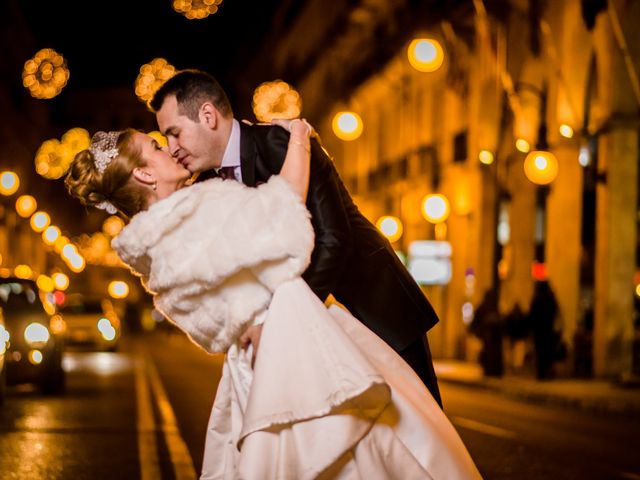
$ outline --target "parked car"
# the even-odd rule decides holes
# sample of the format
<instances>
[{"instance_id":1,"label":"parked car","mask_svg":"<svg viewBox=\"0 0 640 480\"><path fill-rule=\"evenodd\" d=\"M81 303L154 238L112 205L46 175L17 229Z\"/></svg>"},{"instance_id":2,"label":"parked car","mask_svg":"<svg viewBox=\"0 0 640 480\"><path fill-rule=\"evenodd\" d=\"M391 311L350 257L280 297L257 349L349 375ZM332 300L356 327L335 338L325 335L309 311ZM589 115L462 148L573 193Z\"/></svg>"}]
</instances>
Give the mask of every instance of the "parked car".
<instances>
[{"instance_id":1,"label":"parked car","mask_svg":"<svg viewBox=\"0 0 640 480\"><path fill-rule=\"evenodd\" d=\"M67 296L64 302L58 310L66 324L66 345L85 346L93 349L113 351L117 349L121 331L121 323L119 317L110 300L102 298L93 298L77 294L72 294Z\"/></svg>"},{"instance_id":2,"label":"parked car","mask_svg":"<svg viewBox=\"0 0 640 480\"><path fill-rule=\"evenodd\" d=\"M2 309L0 307L0 404L4 402L6 387L6 367L5 354L7 350L9 342L9 334L5 327L4 317Z\"/></svg>"},{"instance_id":3,"label":"parked car","mask_svg":"<svg viewBox=\"0 0 640 480\"><path fill-rule=\"evenodd\" d=\"M10 277L0 279L0 309L4 318L4 331L0 331L5 340L4 364L7 385L29 383L38 384L44 393L58 393L64 388L65 375L62 365L64 342L63 332L64 324L62 320L51 308L47 312L42 294L33 280Z\"/></svg>"}]
</instances>

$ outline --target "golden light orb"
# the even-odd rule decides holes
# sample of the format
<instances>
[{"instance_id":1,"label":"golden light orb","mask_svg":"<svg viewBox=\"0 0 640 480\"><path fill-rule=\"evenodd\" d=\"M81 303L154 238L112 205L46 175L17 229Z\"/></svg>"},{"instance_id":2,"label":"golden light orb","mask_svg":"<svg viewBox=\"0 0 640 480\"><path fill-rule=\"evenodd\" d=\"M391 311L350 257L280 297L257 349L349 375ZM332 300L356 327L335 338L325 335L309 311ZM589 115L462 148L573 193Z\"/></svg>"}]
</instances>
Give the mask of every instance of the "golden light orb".
<instances>
[{"instance_id":1,"label":"golden light orb","mask_svg":"<svg viewBox=\"0 0 640 480\"><path fill-rule=\"evenodd\" d=\"M556 178L558 171L558 162L556 157L551 152L545 151L531 151L526 157L524 163L524 168L525 174L529 180L538 185L546 185L550 183Z\"/></svg>"},{"instance_id":2,"label":"golden light orb","mask_svg":"<svg viewBox=\"0 0 640 480\"><path fill-rule=\"evenodd\" d=\"M11 195L17 191L20 185L20 181L18 176L15 172L11 171L3 171L0 175L0 194L7 196Z\"/></svg>"},{"instance_id":3,"label":"golden light orb","mask_svg":"<svg viewBox=\"0 0 640 480\"><path fill-rule=\"evenodd\" d=\"M176 71L175 67L169 63L165 58L154 58L151 62L140 67L139 74L135 81L135 93L139 100L146 103L148 107L153 96L160 86L170 78L175 75Z\"/></svg>"},{"instance_id":4,"label":"golden light orb","mask_svg":"<svg viewBox=\"0 0 640 480\"><path fill-rule=\"evenodd\" d=\"M207 18L210 15L215 14L218 10L222 0L173 0L173 7L175 11L183 15L190 20Z\"/></svg>"},{"instance_id":5,"label":"golden light orb","mask_svg":"<svg viewBox=\"0 0 640 480\"><path fill-rule=\"evenodd\" d=\"M298 92L287 83L281 80L276 80L271 82L264 82L255 89L253 96L252 105L253 111L257 119L261 122L269 122L274 118L294 119L300 117L302 105L301 98Z\"/></svg>"},{"instance_id":6,"label":"golden light orb","mask_svg":"<svg viewBox=\"0 0 640 480\"><path fill-rule=\"evenodd\" d=\"M29 279L33 276L33 272L31 268L27 265L23 264L18 264L14 269L14 275L19 278L24 279Z\"/></svg>"},{"instance_id":7,"label":"golden light orb","mask_svg":"<svg viewBox=\"0 0 640 480\"><path fill-rule=\"evenodd\" d=\"M52 274L52 279L54 283L55 288L58 290L63 291L67 289L70 283L69 278L66 274L60 272Z\"/></svg>"},{"instance_id":8,"label":"golden light orb","mask_svg":"<svg viewBox=\"0 0 640 480\"><path fill-rule=\"evenodd\" d=\"M109 295L113 298L118 299L126 298L129 293L129 287L127 283L123 281L111 281L108 287L108 291Z\"/></svg>"},{"instance_id":9,"label":"golden light orb","mask_svg":"<svg viewBox=\"0 0 640 480\"><path fill-rule=\"evenodd\" d=\"M530 150L530 144L524 139L520 138L516 140L516 144L515 145L517 150L523 153L528 153Z\"/></svg>"},{"instance_id":10,"label":"golden light orb","mask_svg":"<svg viewBox=\"0 0 640 480\"><path fill-rule=\"evenodd\" d=\"M447 219L450 213L450 204L447 198L441 194L428 194L423 198L422 205L422 214L425 219L431 223L436 224L443 222Z\"/></svg>"},{"instance_id":11,"label":"golden light orb","mask_svg":"<svg viewBox=\"0 0 640 480\"><path fill-rule=\"evenodd\" d=\"M49 48L45 48L37 52L34 57L25 62L22 75L23 84L30 92L32 97L42 99L50 99L58 95L68 82L70 74L66 64L64 57L54 50Z\"/></svg>"},{"instance_id":12,"label":"golden light orb","mask_svg":"<svg viewBox=\"0 0 640 480\"><path fill-rule=\"evenodd\" d=\"M69 244L70 240L69 238L61 234L55 242L53 246L54 246L54 251L60 255L64 247L68 244Z\"/></svg>"},{"instance_id":13,"label":"golden light orb","mask_svg":"<svg viewBox=\"0 0 640 480\"><path fill-rule=\"evenodd\" d=\"M83 271L86 265L86 261L85 260L81 255L77 254L78 255L73 256L68 259L68 265L71 270L76 273L79 273Z\"/></svg>"},{"instance_id":14,"label":"golden light orb","mask_svg":"<svg viewBox=\"0 0 640 480\"><path fill-rule=\"evenodd\" d=\"M574 134L573 128L567 124L561 124L559 128L560 135L566 138L572 138Z\"/></svg>"},{"instance_id":15,"label":"golden light orb","mask_svg":"<svg viewBox=\"0 0 640 480\"><path fill-rule=\"evenodd\" d=\"M376 226L391 243L395 242L401 238L403 233L403 227L402 223L400 219L394 216L381 216L376 223Z\"/></svg>"},{"instance_id":16,"label":"golden light orb","mask_svg":"<svg viewBox=\"0 0 640 480\"><path fill-rule=\"evenodd\" d=\"M363 128L363 123L361 118L357 113L350 111L343 111L337 113L334 117L332 123L332 128L336 136L342 140L347 141L351 141L357 139L362 134Z\"/></svg>"},{"instance_id":17,"label":"golden light orb","mask_svg":"<svg viewBox=\"0 0 640 480\"><path fill-rule=\"evenodd\" d=\"M45 244L50 245L54 245L57 240L61 235L60 229L56 226L50 225L42 233L42 237Z\"/></svg>"},{"instance_id":18,"label":"golden light orb","mask_svg":"<svg viewBox=\"0 0 640 480\"><path fill-rule=\"evenodd\" d=\"M50 222L50 218L47 213L42 211L38 211L31 216L30 223L31 227L34 231L38 233L42 232L49 226Z\"/></svg>"},{"instance_id":19,"label":"golden light orb","mask_svg":"<svg viewBox=\"0 0 640 480\"><path fill-rule=\"evenodd\" d=\"M430 73L437 70L442 66L444 59L444 52L440 43L436 39L421 38L419 39L414 39L410 44L407 51L408 58L410 63L417 71Z\"/></svg>"},{"instance_id":20,"label":"golden light orb","mask_svg":"<svg viewBox=\"0 0 640 480\"><path fill-rule=\"evenodd\" d=\"M49 293L54 291L55 285L53 279L46 275L42 274L36 278L36 283L40 290Z\"/></svg>"},{"instance_id":21,"label":"golden light orb","mask_svg":"<svg viewBox=\"0 0 640 480\"><path fill-rule=\"evenodd\" d=\"M491 165L494 161L494 155L491 151L487 150L481 150L479 153L478 157L480 162L486 165Z\"/></svg>"},{"instance_id":22,"label":"golden light orb","mask_svg":"<svg viewBox=\"0 0 640 480\"><path fill-rule=\"evenodd\" d=\"M15 207L17 212L21 217L26 218L30 217L35 211L37 207L37 203L34 197L30 195L21 195L16 201Z\"/></svg>"},{"instance_id":23,"label":"golden light orb","mask_svg":"<svg viewBox=\"0 0 640 480\"><path fill-rule=\"evenodd\" d=\"M102 229L105 234L114 237L121 231L124 226L124 221L120 217L116 216L109 216L103 223Z\"/></svg>"}]
</instances>

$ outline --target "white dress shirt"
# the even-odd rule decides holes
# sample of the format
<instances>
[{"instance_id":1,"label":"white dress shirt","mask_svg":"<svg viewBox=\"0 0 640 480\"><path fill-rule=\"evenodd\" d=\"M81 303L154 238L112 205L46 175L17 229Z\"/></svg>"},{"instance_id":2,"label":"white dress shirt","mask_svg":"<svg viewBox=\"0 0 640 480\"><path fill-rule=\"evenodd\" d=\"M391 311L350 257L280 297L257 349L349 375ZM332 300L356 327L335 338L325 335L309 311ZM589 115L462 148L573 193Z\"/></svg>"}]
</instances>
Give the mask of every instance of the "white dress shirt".
<instances>
[{"instance_id":1,"label":"white dress shirt","mask_svg":"<svg viewBox=\"0 0 640 480\"><path fill-rule=\"evenodd\" d=\"M240 127L239 122L235 119L233 119L231 132L221 163L220 167L234 167L234 174L235 178L238 182L242 182L240 148Z\"/></svg>"}]
</instances>

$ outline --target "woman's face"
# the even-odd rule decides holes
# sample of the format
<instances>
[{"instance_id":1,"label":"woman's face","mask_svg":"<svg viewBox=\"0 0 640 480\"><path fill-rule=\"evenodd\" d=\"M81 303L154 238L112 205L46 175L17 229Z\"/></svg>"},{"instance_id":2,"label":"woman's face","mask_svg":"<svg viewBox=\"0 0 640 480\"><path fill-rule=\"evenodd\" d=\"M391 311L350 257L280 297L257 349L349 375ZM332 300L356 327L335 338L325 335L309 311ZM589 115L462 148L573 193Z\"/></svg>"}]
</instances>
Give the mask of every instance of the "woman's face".
<instances>
[{"instance_id":1,"label":"woman's face","mask_svg":"<svg viewBox=\"0 0 640 480\"><path fill-rule=\"evenodd\" d=\"M148 135L141 133L134 133L134 140L140 149L142 156L146 163L146 167L142 168L152 175L157 184L156 185L158 195L163 197L174 192L183 186L186 181L190 178L191 173L174 159L169 153L166 147L161 147L155 139Z\"/></svg>"}]
</instances>

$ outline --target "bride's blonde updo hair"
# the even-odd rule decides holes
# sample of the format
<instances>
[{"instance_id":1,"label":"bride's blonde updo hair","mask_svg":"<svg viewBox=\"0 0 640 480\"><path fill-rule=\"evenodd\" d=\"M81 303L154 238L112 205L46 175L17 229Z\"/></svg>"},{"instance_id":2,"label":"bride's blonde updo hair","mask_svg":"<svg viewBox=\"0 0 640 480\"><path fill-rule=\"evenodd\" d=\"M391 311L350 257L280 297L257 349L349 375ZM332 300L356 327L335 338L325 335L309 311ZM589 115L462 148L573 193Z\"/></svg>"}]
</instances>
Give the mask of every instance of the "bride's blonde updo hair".
<instances>
[{"instance_id":1,"label":"bride's blonde updo hair","mask_svg":"<svg viewBox=\"0 0 640 480\"><path fill-rule=\"evenodd\" d=\"M142 157L141 150L134 144L133 139L136 130L128 129L121 132L98 132L93 136L90 148L77 153L65 178L65 185L70 195L80 200L83 205L104 209L113 214L117 212L125 217L129 218L148 207L147 192L144 188L133 180L132 175L134 168L147 166Z\"/></svg>"}]
</instances>

